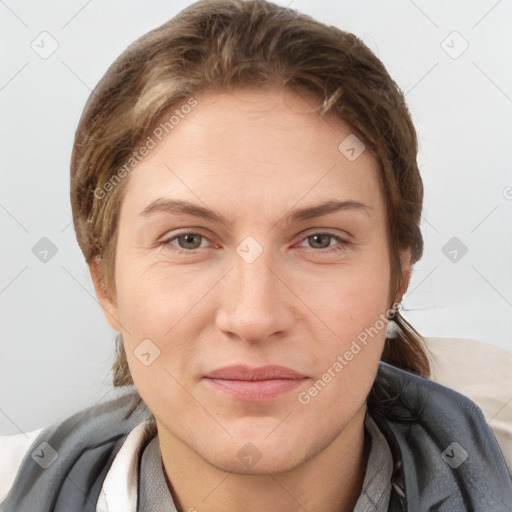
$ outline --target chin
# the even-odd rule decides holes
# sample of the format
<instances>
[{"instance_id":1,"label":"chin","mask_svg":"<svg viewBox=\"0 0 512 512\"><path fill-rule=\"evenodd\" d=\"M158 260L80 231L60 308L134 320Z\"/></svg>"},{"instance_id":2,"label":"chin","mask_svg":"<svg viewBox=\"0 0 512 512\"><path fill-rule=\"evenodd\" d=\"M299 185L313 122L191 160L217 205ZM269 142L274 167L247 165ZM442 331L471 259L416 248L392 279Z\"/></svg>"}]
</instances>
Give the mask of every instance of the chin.
<instances>
[{"instance_id":1,"label":"chin","mask_svg":"<svg viewBox=\"0 0 512 512\"><path fill-rule=\"evenodd\" d=\"M242 475L264 475L281 473L290 471L300 466L305 460L304 446L296 447L290 445L281 443L279 447L273 446L258 446L249 440L248 442L227 451L220 450L207 459L206 461L221 471Z\"/></svg>"},{"instance_id":2,"label":"chin","mask_svg":"<svg viewBox=\"0 0 512 512\"><path fill-rule=\"evenodd\" d=\"M210 464L223 471L243 475L262 475L286 472L295 469L322 451L325 447L320 434L308 433L307 438L304 434L304 429L297 428L293 429L289 426L280 431L281 425L276 428L277 423L273 420L271 428L262 428L261 422L252 423L245 431L239 429L233 438L214 439L210 437L200 456Z\"/></svg>"}]
</instances>

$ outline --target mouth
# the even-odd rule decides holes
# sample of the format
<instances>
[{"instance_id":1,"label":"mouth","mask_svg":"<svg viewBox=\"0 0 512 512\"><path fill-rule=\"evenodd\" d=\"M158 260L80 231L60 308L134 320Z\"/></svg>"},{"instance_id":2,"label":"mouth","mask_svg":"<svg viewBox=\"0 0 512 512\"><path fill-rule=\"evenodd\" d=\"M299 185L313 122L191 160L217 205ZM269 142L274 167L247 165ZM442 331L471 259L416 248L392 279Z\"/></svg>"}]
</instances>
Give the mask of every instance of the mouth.
<instances>
[{"instance_id":1,"label":"mouth","mask_svg":"<svg viewBox=\"0 0 512 512\"><path fill-rule=\"evenodd\" d=\"M303 383L308 377L289 368L275 365L253 368L242 365L237 365L223 368L210 372L202 378L207 385L221 393L242 401L262 402L274 399L294 389Z\"/></svg>"}]
</instances>

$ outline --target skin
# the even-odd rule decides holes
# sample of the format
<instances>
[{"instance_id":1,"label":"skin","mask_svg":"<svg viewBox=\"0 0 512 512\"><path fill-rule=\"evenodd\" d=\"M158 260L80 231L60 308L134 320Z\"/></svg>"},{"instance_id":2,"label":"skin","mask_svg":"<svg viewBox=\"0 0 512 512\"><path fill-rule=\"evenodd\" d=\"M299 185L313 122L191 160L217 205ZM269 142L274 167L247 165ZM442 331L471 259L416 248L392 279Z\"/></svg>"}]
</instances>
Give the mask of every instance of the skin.
<instances>
[{"instance_id":1,"label":"skin","mask_svg":"<svg viewBox=\"0 0 512 512\"><path fill-rule=\"evenodd\" d=\"M321 118L310 110L314 100L289 91L271 90L240 90L230 93L209 92L197 97L198 104L131 172L121 207L115 265L115 293L110 295L103 289L94 262L89 269L108 322L123 335L129 367L137 390L157 420L164 469L175 502L184 511L193 507L200 512L244 511L351 510L360 494L365 467L364 438L365 401L375 377L387 330L382 328L307 405L298 400L349 348L360 332L373 325L390 306L390 269L384 200L379 186L377 162L367 150L351 162L337 148L352 130L338 118ZM268 401L250 402L234 398L209 386L203 377L207 372L233 364L245 364L252 367L276 364L291 368L307 376L297 388ZM160 197L184 200L212 209L233 222L230 226L187 214L162 211L140 215L147 206ZM366 207L347 208L321 216L290 222L285 217L293 209L317 205L330 200L360 202ZM150 339L161 352L148 367L133 353L143 339ZM251 264L235 251L248 236L256 240L263 251ZM395 299L399 301L407 286L410 272L410 252L402 253L403 283ZM239 457L249 450L262 457L250 466ZM313 237L326 231L333 237ZM203 236L183 238L184 232Z\"/></svg>"}]
</instances>

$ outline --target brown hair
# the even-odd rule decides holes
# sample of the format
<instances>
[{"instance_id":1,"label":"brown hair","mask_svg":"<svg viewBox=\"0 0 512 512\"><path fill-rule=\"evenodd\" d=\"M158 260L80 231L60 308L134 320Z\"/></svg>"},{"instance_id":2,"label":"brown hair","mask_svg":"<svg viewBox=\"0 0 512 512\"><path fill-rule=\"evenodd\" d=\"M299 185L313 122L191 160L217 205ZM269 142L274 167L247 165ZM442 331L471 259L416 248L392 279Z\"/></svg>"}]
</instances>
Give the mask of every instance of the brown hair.
<instances>
[{"instance_id":1,"label":"brown hair","mask_svg":"<svg viewBox=\"0 0 512 512\"><path fill-rule=\"evenodd\" d=\"M216 0L195 2L172 19L138 39L117 58L89 97L76 132L71 165L71 203L76 234L87 263L96 262L105 290L115 298L114 265L119 211L130 169L126 164L138 156L137 150L170 109L182 104L193 105L194 96L208 90L229 90L233 87L263 88L277 85L318 99L320 116L330 113L346 121L379 162L381 183L386 203L391 267L390 306L401 283L400 248L411 248L414 263L422 256L423 242L419 227L424 189L417 165L417 137L403 94L380 61L357 36L334 27L325 25L301 13L261 0ZM422 338L398 312L393 319L394 335L386 340L382 360L400 368L429 377L429 364ZM117 357L113 367L115 387L133 384L120 335L117 339Z\"/></svg>"}]
</instances>

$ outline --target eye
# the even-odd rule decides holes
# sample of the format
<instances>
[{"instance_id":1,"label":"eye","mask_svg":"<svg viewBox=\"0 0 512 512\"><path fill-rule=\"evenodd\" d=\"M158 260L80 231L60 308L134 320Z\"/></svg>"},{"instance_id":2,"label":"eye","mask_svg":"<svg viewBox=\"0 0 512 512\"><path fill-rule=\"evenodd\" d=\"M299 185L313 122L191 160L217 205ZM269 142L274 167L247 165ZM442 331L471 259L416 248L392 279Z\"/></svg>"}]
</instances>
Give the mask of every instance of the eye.
<instances>
[{"instance_id":1,"label":"eye","mask_svg":"<svg viewBox=\"0 0 512 512\"><path fill-rule=\"evenodd\" d=\"M309 248L314 252L328 252L339 251L345 249L349 242L343 239L339 236L331 233L325 232L319 232L308 235L299 246L304 247L304 242L309 243Z\"/></svg>"},{"instance_id":2,"label":"eye","mask_svg":"<svg viewBox=\"0 0 512 512\"><path fill-rule=\"evenodd\" d=\"M167 246L173 250L179 253L192 252L197 249L203 247L202 242L207 240L205 236L201 234L192 232L184 232L162 241L162 245Z\"/></svg>"}]
</instances>

